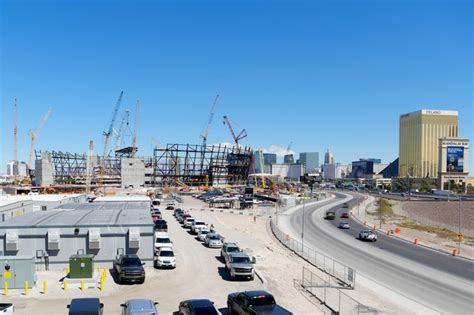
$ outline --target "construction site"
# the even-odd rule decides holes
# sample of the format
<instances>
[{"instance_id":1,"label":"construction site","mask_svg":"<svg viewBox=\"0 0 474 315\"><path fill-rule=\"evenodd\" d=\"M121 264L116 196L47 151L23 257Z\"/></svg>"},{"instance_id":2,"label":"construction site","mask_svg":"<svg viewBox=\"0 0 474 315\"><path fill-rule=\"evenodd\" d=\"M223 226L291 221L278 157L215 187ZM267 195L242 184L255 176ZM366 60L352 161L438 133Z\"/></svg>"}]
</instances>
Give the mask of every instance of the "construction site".
<instances>
[{"instance_id":1,"label":"construction site","mask_svg":"<svg viewBox=\"0 0 474 315\"><path fill-rule=\"evenodd\" d=\"M208 144L207 140L213 119L220 100L219 94L215 97L206 128L201 135L202 143L193 144L168 143L165 147L155 144L152 156L138 156L137 137L139 126L140 101L136 102L134 116L133 131L130 125L130 111L124 110L121 121L117 123L123 96L123 90L116 101L108 127L103 133L104 140L101 154L94 150L94 142L90 139L88 152L80 153L64 152L60 150L42 150L36 148L36 141L52 112L52 108L48 109L37 128L29 133L30 142L28 162L20 162L18 157L17 100L15 99L13 109L14 131L13 129L14 145L13 160L8 163L7 168L8 175L1 185L11 187L41 189L46 192L65 191L88 192L100 191L105 192L106 188L185 187L197 187L201 188L246 185L253 165L253 149L242 145L238 142L247 136L246 130L235 131L228 116L223 116L223 123L228 127L234 144ZM130 132L131 141L124 141L126 131Z\"/></svg>"}]
</instances>

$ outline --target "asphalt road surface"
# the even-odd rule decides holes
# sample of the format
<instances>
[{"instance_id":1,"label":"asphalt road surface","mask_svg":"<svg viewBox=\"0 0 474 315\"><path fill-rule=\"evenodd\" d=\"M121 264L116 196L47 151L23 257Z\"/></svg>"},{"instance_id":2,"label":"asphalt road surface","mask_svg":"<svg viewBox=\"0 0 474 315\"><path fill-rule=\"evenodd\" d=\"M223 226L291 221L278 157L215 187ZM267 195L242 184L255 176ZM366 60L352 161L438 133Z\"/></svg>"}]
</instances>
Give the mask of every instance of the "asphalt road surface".
<instances>
[{"instance_id":1,"label":"asphalt road surface","mask_svg":"<svg viewBox=\"0 0 474 315\"><path fill-rule=\"evenodd\" d=\"M365 227L351 219L339 219L340 214L348 209L342 209L343 202L348 202L350 207L359 201L360 195L336 193L336 198L322 205L306 207L303 220L303 211L292 212L289 218L289 226L293 235L301 238L302 225L304 221L304 240L305 244L317 249L342 262L356 269L358 273L375 282L389 288L410 299L414 300L435 312L459 314L474 314L474 263L470 261L411 244L379 233L377 242L363 242L357 239L358 233ZM332 221L323 219L325 212L332 208L336 213L336 220ZM348 230L343 230L336 228L341 220L348 221L352 227Z\"/></svg>"}]
</instances>

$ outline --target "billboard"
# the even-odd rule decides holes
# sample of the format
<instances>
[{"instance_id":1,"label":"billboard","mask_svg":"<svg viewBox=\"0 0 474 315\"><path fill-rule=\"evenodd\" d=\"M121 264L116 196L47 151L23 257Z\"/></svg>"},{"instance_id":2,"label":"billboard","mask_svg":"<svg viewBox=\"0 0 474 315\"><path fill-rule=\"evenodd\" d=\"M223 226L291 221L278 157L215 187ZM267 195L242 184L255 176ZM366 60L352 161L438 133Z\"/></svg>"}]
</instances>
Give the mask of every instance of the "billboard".
<instances>
[{"instance_id":1,"label":"billboard","mask_svg":"<svg viewBox=\"0 0 474 315\"><path fill-rule=\"evenodd\" d=\"M447 149L447 166L446 171L450 173L460 172L464 172L464 147L456 146L448 146Z\"/></svg>"}]
</instances>

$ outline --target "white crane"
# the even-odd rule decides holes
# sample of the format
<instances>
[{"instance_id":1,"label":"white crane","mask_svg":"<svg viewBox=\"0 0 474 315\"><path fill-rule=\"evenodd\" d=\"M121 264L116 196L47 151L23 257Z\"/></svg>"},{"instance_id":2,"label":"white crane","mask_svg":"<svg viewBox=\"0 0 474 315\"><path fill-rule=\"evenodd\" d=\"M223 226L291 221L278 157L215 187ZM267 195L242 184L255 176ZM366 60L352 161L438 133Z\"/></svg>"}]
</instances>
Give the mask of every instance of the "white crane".
<instances>
[{"instance_id":1,"label":"white crane","mask_svg":"<svg viewBox=\"0 0 474 315\"><path fill-rule=\"evenodd\" d=\"M206 129L202 135L201 133L201 136L203 140L203 147L205 148L210 130L213 118L216 111L218 105L220 101L220 96L218 95L216 95L211 111Z\"/></svg>"}]
</instances>

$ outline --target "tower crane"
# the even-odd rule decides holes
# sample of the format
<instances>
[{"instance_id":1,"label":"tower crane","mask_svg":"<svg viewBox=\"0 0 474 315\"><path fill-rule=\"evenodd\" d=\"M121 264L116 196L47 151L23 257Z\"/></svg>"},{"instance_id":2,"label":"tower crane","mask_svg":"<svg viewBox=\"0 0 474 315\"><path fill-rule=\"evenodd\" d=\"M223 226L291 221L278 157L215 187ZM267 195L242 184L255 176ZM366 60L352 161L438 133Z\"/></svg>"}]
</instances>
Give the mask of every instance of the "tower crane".
<instances>
[{"instance_id":1,"label":"tower crane","mask_svg":"<svg viewBox=\"0 0 474 315\"><path fill-rule=\"evenodd\" d=\"M287 150L287 154L291 154L291 150L292 144L294 142L290 142L290 144L288 146L286 152Z\"/></svg>"},{"instance_id":2,"label":"tower crane","mask_svg":"<svg viewBox=\"0 0 474 315\"><path fill-rule=\"evenodd\" d=\"M14 151L13 160L16 165L17 165L17 169L16 173L14 172L13 171L14 179L15 186L18 182L18 171L19 173L18 166L19 162L18 161L18 135L17 120L18 116L17 107L17 100L15 97L14 101L13 112L13 125L14 145Z\"/></svg>"},{"instance_id":3,"label":"tower crane","mask_svg":"<svg viewBox=\"0 0 474 315\"><path fill-rule=\"evenodd\" d=\"M129 111L127 110L125 110L124 115L121 122L120 126L115 138L115 149L116 151L120 149L121 149L122 144L123 136L125 125L128 125L129 119Z\"/></svg>"},{"instance_id":4,"label":"tower crane","mask_svg":"<svg viewBox=\"0 0 474 315\"><path fill-rule=\"evenodd\" d=\"M43 128L49 117L52 111L52 108L50 107L43 117L41 122L37 129L34 131L30 131L30 146L29 153L28 166L29 170L25 181L26 185L31 183L30 171L32 168L32 161L35 144L37 138Z\"/></svg>"},{"instance_id":5,"label":"tower crane","mask_svg":"<svg viewBox=\"0 0 474 315\"><path fill-rule=\"evenodd\" d=\"M137 150L136 144L137 138L138 129L139 121L140 102L138 99L137 101L135 110L135 114L134 131L132 141L132 158L135 158Z\"/></svg>"},{"instance_id":6,"label":"tower crane","mask_svg":"<svg viewBox=\"0 0 474 315\"><path fill-rule=\"evenodd\" d=\"M111 121L109 126L108 131L102 133L105 137L104 141L104 145L103 158L108 155L108 147L111 135L112 135L114 125L117 115L122 99L123 95L123 91L121 91L120 95L114 108L114 109Z\"/></svg>"},{"instance_id":7,"label":"tower crane","mask_svg":"<svg viewBox=\"0 0 474 315\"><path fill-rule=\"evenodd\" d=\"M203 137L203 145L204 149L206 147L208 135L210 130L213 118L218 105L220 101L220 96L218 95L216 95L211 111L206 129L203 134L201 134L202 139Z\"/></svg>"},{"instance_id":8,"label":"tower crane","mask_svg":"<svg viewBox=\"0 0 474 315\"><path fill-rule=\"evenodd\" d=\"M239 140L240 140L246 137L247 137L247 133L245 129L244 129L238 134L236 134L228 117L229 116L225 116L223 117L224 121L224 125L227 125L231 133L233 138L236 145L237 147L238 145Z\"/></svg>"}]
</instances>

